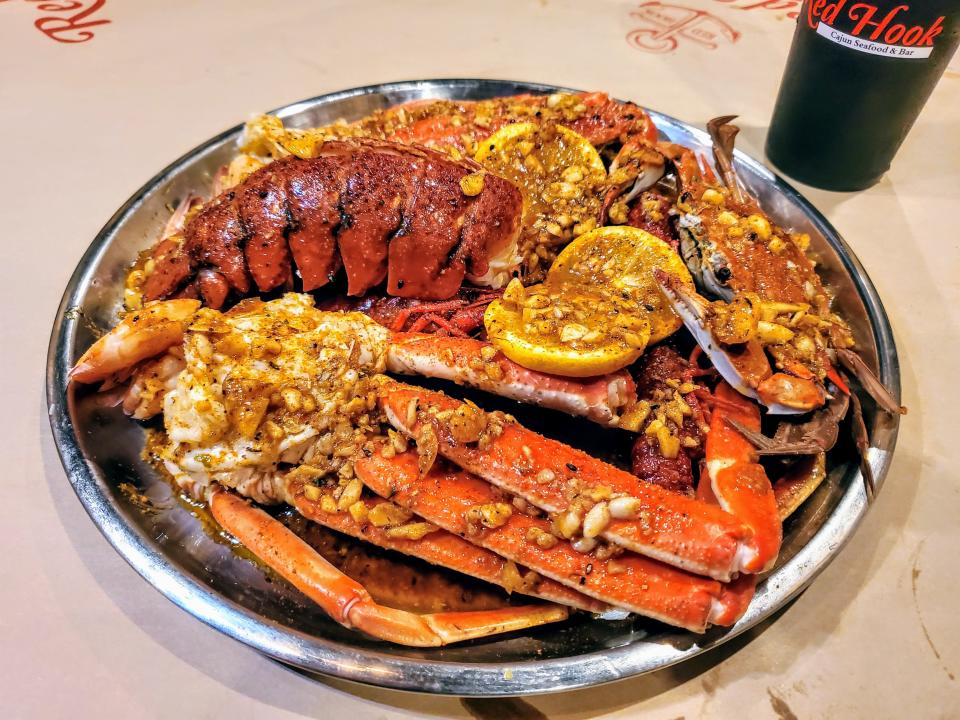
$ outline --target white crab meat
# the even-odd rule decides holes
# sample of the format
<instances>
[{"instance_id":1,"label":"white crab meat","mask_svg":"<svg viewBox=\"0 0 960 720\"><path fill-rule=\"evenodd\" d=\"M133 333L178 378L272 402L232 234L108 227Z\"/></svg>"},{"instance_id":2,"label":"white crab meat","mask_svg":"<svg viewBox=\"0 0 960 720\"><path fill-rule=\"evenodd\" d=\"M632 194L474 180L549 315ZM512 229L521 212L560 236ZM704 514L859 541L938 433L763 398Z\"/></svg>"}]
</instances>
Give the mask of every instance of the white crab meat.
<instances>
[{"instance_id":1,"label":"white crab meat","mask_svg":"<svg viewBox=\"0 0 960 720\"><path fill-rule=\"evenodd\" d=\"M184 366L163 401L163 416L169 444L163 452L163 461L178 483L192 492L214 481L236 489L259 502L277 502L283 499L279 468L304 463L317 464L325 473L336 472L346 460L333 451L349 445L359 417L369 411L367 395L385 368L389 331L361 314L316 311L309 296L289 294L270 303L255 303L225 314L203 310L187 332L183 342Z\"/></svg>"}]
</instances>

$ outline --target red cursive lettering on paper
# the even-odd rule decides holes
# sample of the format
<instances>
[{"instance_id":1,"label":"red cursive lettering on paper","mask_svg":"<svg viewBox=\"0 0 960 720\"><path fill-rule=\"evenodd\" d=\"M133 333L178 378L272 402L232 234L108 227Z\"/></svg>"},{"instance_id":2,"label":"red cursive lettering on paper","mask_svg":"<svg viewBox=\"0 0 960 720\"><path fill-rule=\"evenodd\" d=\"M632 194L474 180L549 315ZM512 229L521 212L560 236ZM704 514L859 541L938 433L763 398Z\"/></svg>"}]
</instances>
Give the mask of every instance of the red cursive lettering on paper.
<instances>
[{"instance_id":1,"label":"red cursive lettering on paper","mask_svg":"<svg viewBox=\"0 0 960 720\"><path fill-rule=\"evenodd\" d=\"M636 10L630 13L630 17L640 22L640 26L630 31L625 39L634 48L650 52L662 53L671 52L677 48L681 40L690 41L710 49L715 49L722 43L734 43L739 39L740 33L718 18L707 12L699 9L658 2L646 2L639 5Z\"/></svg>"},{"instance_id":2,"label":"red cursive lettering on paper","mask_svg":"<svg viewBox=\"0 0 960 720\"><path fill-rule=\"evenodd\" d=\"M86 42L95 36L90 28L111 23L110 19L87 19L106 4L106 0L95 0L86 8L86 2L78 0L26 0L34 4L38 10L45 13L74 13L66 16L53 14L40 17L34 22L34 26L52 40L69 44Z\"/></svg>"},{"instance_id":3,"label":"red cursive lettering on paper","mask_svg":"<svg viewBox=\"0 0 960 720\"><path fill-rule=\"evenodd\" d=\"M717 2L723 3L732 9L745 11L760 10L781 11L788 10L785 16L790 19L796 19L799 15L799 10L803 0L714 0Z\"/></svg>"}]
</instances>

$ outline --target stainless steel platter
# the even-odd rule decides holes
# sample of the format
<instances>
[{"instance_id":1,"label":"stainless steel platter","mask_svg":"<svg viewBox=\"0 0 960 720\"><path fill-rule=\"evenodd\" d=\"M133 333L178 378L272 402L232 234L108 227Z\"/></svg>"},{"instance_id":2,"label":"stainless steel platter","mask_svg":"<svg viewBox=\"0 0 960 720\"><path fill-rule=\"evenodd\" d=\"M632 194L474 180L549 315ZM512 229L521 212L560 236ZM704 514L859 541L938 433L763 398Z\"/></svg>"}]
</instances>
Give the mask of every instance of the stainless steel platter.
<instances>
[{"instance_id":1,"label":"stainless steel platter","mask_svg":"<svg viewBox=\"0 0 960 720\"><path fill-rule=\"evenodd\" d=\"M92 519L119 553L160 592L200 620L282 662L307 670L380 686L445 694L491 696L550 692L590 686L649 672L685 660L720 644L764 620L803 590L840 551L869 507L863 479L854 457L834 459L828 480L785 526L785 542L777 568L762 582L747 613L735 627L698 636L641 620L595 621L589 619L427 652L378 642L335 624L290 588L267 578L258 568L208 537L195 516L172 498L170 486L140 459L145 432L115 408L101 408L89 394L75 394L66 381L69 367L94 338L91 327L112 327L122 300L124 274L139 252L153 243L177 201L191 191L209 189L214 171L234 155L240 125L193 149L150 180L116 212L86 251L66 288L52 332L47 365L47 391L51 426L68 479ZM753 158L737 151L738 170L746 185L781 224L810 233L826 282L836 291L839 310L851 321L863 355L895 395L899 395L899 367L891 329L875 289L855 256L830 223L801 195ZM402 82L347 90L291 104L275 111L290 127L307 127L356 118L393 104L424 97L477 99L525 92L546 93L559 88L531 83L469 79ZM882 483L894 448L898 421L883 418L869 402L865 408L873 442L868 458L878 483ZM668 139L706 151L710 146L706 133L671 117L650 112L658 128ZM152 501L148 512L129 490L131 486Z\"/></svg>"}]
</instances>

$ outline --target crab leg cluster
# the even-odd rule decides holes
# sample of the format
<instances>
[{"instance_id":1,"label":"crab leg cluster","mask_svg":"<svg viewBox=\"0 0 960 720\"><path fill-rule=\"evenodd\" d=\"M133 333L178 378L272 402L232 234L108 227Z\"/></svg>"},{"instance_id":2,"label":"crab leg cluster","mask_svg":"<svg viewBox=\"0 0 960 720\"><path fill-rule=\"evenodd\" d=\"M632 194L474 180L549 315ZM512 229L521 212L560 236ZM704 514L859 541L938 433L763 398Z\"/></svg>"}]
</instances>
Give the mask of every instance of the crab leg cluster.
<instances>
[{"instance_id":1,"label":"crab leg cluster","mask_svg":"<svg viewBox=\"0 0 960 720\"><path fill-rule=\"evenodd\" d=\"M463 470L435 465L425 474L419 474L417 455L412 451L388 459L377 453L356 463L357 474L370 489L443 528L515 562L537 569L538 573L590 596L644 616L699 632L711 624L727 624L732 613L721 582L693 575L634 553L623 553L613 558L599 559L552 534L550 520L514 510L499 519L492 517L503 501L502 495L485 481ZM474 513L483 518L484 512L491 517L472 524L468 520Z\"/></svg>"},{"instance_id":2,"label":"crab leg cluster","mask_svg":"<svg viewBox=\"0 0 960 720\"><path fill-rule=\"evenodd\" d=\"M283 471L256 493L243 483L212 481L189 490L206 498L216 519L249 549L339 621L386 640L418 645L436 645L563 619L569 606L598 614L616 607L702 633L711 624L732 624L745 609L753 585L734 578L766 569L776 557L780 537L767 532L777 510L752 500L766 480L760 467L730 454L741 450L733 440L708 446L708 467L719 467L713 496L702 500L670 492L568 446L532 432L508 416L488 412L440 393L382 378L376 394L382 415L396 430L417 442L416 452L398 435L366 445L350 458L355 479L335 486L320 484L307 472ZM414 615L376 605L365 590L330 565L287 528L236 494L289 503L304 517L348 535L548 601L550 605L512 606L496 612ZM637 397L627 373L586 380L566 380L520 368L481 341L381 331L385 367L395 372L445 378L505 396L584 416L605 425ZM150 376L157 375L162 390L192 356L181 344L198 311L197 301L175 300L151 304L126 318L84 353L71 375L80 382L131 380L131 391L149 394ZM152 397L125 399L125 408L144 418L161 410ZM326 313L321 321L333 327L342 315ZM717 437L738 432L725 424L716 428ZM742 411L736 419L752 426L754 420Z\"/></svg>"},{"instance_id":3,"label":"crab leg cluster","mask_svg":"<svg viewBox=\"0 0 960 720\"><path fill-rule=\"evenodd\" d=\"M563 536L603 539L632 551L696 573L727 582L740 572L758 572L774 561L778 548L757 544L750 524L719 507L667 491L567 445L530 431L509 418L501 419L445 395L397 383L386 386L381 393L381 404L390 423L423 446L433 444L433 455L438 454L504 490L554 516ZM591 506L584 511L584 498Z\"/></svg>"},{"instance_id":4,"label":"crab leg cluster","mask_svg":"<svg viewBox=\"0 0 960 720\"><path fill-rule=\"evenodd\" d=\"M526 595L596 613L604 612L608 606L553 582L536 576L509 564L502 556L471 543L454 532L448 532L429 522L421 522L405 512L399 524L388 526L369 521L371 516L396 514L395 497L391 502L379 497L362 496L351 502L344 512L341 508L345 503L334 497L333 488L320 488L294 476L287 484L286 491L288 502L304 517L334 530L383 548L421 559L429 563L461 572L468 568L472 576L511 591L517 590Z\"/></svg>"}]
</instances>

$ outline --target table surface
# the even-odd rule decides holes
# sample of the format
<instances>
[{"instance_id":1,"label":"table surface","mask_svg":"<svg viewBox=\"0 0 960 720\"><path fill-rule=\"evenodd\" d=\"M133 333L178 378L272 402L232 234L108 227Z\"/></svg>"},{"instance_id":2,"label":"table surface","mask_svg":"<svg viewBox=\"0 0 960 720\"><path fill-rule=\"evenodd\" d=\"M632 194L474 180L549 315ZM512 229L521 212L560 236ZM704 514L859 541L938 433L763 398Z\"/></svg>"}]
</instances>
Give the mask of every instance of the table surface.
<instances>
[{"instance_id":1,"label":"table surface","mask_svg":"<svg viewBox=\"0 0 960 720\"><path fill-rule=\"evenodd\" d=\"M605 90L700 125L718 113L740 113L740 148L759 157L793 26L794 0L678 0L682 4L508 0L471 4L434 0L407 2L185 2L143 3L0 0L0 125L4 147L0 178L5 260L0 267L5 312L0 327L4 487L0 518L8 564L0 590L0 701L5 717L308 717L393 718L421 716L492 718L694 717L807 718L959 717L960 625L957 612L960 486L954 430L958 395L951 378L960 350L960 256L955 218L960 210L960 59L955 58L884 180L866 192L842 195L800 187L834 224L858 254L886 303L900 352L907 415L886 485L855 537L811 588L770 623L680 667L601 688L529 699L465 701L374 689L300 675L213 631L172 605L137 576L99 535L68 486L51 438L43 393L43 371L49 328L67 278L89 242L122 201L171 159L253 113L333 90L385 81L431 77L510 78ZM651 29L638 46L627 39L634 29Z\"/></svg>"}]
</instances>

